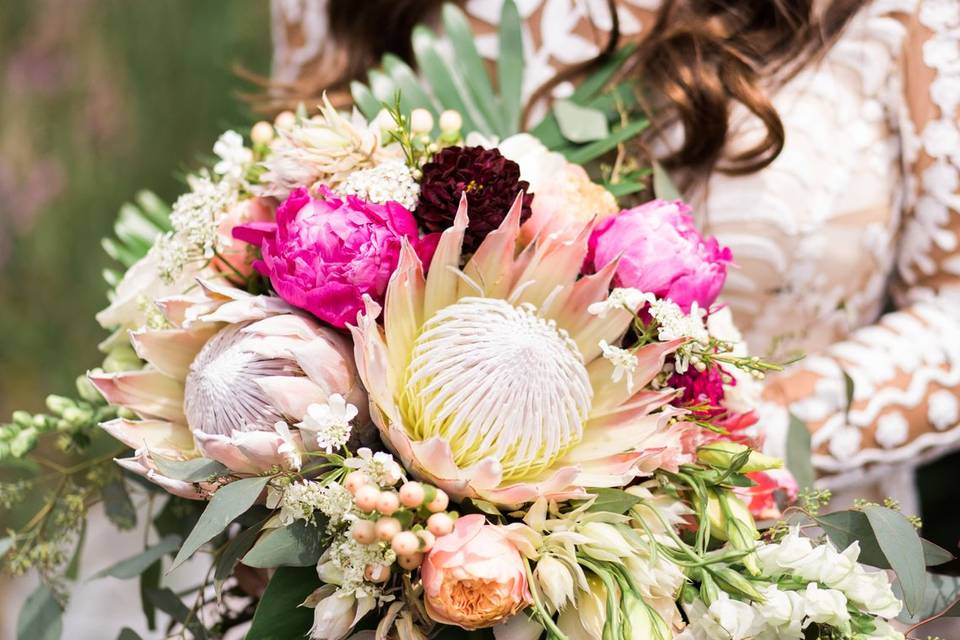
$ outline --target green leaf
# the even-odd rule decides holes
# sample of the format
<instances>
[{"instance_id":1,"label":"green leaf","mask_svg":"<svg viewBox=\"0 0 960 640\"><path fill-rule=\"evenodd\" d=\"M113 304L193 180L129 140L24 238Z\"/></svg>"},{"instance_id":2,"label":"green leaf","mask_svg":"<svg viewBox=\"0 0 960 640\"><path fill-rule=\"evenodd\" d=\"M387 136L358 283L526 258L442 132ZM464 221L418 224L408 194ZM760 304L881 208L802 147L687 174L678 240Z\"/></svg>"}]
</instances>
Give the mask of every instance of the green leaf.
<instances>
[{"instance_id":1,"label":"green leaf","mask_svg":"<svg viewBox=\"0 0 960 640\"><path fill-rule=\"evenodd\" d=\"M390 77L378 70L371 70L368 75L371 90L374 96L382 103L392 103L397 93L397 88ZM404 111L408 105L401 97L401 107Z\"/></svg>"},{"instance_id":2,"label":"green leaf","mask_svg":"<svg viewBox=\"0 0 960 640\"><path fill-rule=\"evenodd\" d=\"M451 64L441 53L442 48L434 34L428 29L422 26L414 27L412 43L419 70L428 81L433 94L444 109L453 109L458 111L463 119L463 131L477 131L485 135L494 135L494 130L480 112L463 81Z\"/></svg>"},{"instance_id":3,"label":"green leaf","mask_svg":"<svg viewBox=\"0 0 960 640\"><path fill-rule=\"evenodd\" d=\"M174 620L185 626L194 636L195 640L205 640L208 636L207 631L175 593L167 587L162 589L152 589L147 592L148 599L160 610L168 614Z\"/></svg>"},{"instance_id":4,"label":"green leaf","mask_svg":"<svg viewBox=\"0 0 960 640\"><path fill-rule=\"evenodd\" d=\"M918 612L923 602L925 585L925 570L924 555L921 540L914 526L900 513L887 508L875 505L869 505L864 508L864 512L872 528L879 545L902 585L905 605L910 614Z\"/></svg>"},{"instance_id":5,"label":"green leaf","mask_svg":"<svg viewBox=\"0 0 960 640\"><path fill-rule=\"evenodd\" d=\"M258 525L243 530L228 543L217 559L214 576L215 581L222 581L231 575L235 566L242 556L248 552L256 540L260 530L260 526Z\"/></svg>"},{"instance_id":6,"label":"green leaf","mask_svg":"<svg viewBox=\"0 0 960 640\"><path fill-rule=\"evenodd\" d=\"M585 164L601 156L614 148L618 145L636 136L649 126L649 122L641 119L632 122L616 129L607 137L577 148L565 154L568 160L575 164Z\"/></svg>"},{"instance_id":7,"label":"green leaf","mask_svg":"<svg viewBox=\"0 0 960 640\"><path fill-rule=\"evenodd\" d=\"M401 109L406 113L417 107L428 109L436 116L437 112L434 101L423 89L420 82L415 73L403 60L392 54L386 54L383 59L384 68L391 78L395 86L399 89L401 97Z\"/></svg>"},{"instance_id":8,"label":"green leaf","mask_svg":"<svg viewBox=\"0 0 960 640\"><path fill-rule=\"evenodd\" d=\"M243 513L253 505L271 478L267 476L238 480L220 488L213 496L196 525L190 533L176 557L170 569L171 571L180 565L203 545L222 532L235 518Z\"/></svg>"},{"instance_id":9,"label":"green leaf","mask_svg":"<svg viewBox=\"0 0 960 640\"><path fill-rule=\"evenodd\" d=\"M152 631L156 629L156 608L152 601L149 599L148 594L153 590L159 589L162 570L162 561L158 560L145 570L139 577L139 590L141 602L141 607L144 613L148 627L148 629Z\"/></svg>"},{"instance_id":10,"label":"green leaf","mask_svg":"<svg viewBox=\"0 0 960 640\"><path fill-rule=\"evenodd\" d=\"M658 198L664 200L676 200L682 197L679 190L675 185L667 172L658 162L653 161L654 180L653 178L654 195Z\"/></svg>"},{"instance_id":11,"label":"green leaf","mask_svg":"<svg viewBox=\"0 0 960 640\"><path fill-rule=\"evenodd\" d=\"M561 131L567 140L577 143L585 143L604 139L610 135L609 125L603 112L593 108L580 106L568 100L559 100L554 103L553 111Z\"/></svg>"},{"instance_id":12,"label":"green leaf","mask_svg":"<svg viewBox=\"0 0 960 640\"><path fill-rule=\"evenodd\" d=\"M859 542L860 550L859 562L881 569L888 569L892 568L877 540L876 535L865 513L861 511L848 510L817 516L815 519L836 547L842 550L854 542ZM936 566L949 562L954 557L947 551L930 541L921 540L926 566Z\"/></svg>"},{"instance_id":13,"label":"green leaf","mask_svg":"<svg viewBox=\"0 0 960 640\"><path fill-rule=\"evenodd\" d=\"M925 577L925 586L923 602L918 611L911 615L905 610L900 613L898 620L904 624L912 625L936 615L941 615L945 617L960 617L960 576L952 576L927 573ZM903 599L902 590L900 584L893 584L894 591L898 598Z\"/></svg>"},{"instance_id":14,"label":"green leaf","mask_svg":"<svg viewBox=\"0 0 960 640\"><path fill-rule=\"evenodd\" d=\"M627 180L621 180L615 183L605 183L604 186L611 194L617 198L619 198L645 190L646 186L643 182Z\"/></svg>"},{"instance_id":15,"label":"green leaf","mask_svg":"<svg viewBox=\"0 0 960 640\"><path fill-rule=\"evenodd\" d=\"M254 614L252 625L245 638L252 640L285 640L304 637L312 625L314 612L309 608L299 606L319 585L319 580L314 566L308 567L281 567L275 572L266 589Z\"/></svg>"},{"instance_id":16,"label":"green leaf","mask_svg":"<svg viewBox=\"0 0 960 640\"><path fill-rule=\"evenodd\" d=\"M476 48L474 35L468 19L461 9L448 2L442 9L442 19L445 33L453 48L454 57L453 66L461 72L457 77L463 82L482 116L478 124L486 124L490 132L505 138L509 133L499 118L496 108L497 103L486 66Z\"/></svg>"},{"instance_id":17,"label":"green leaf","mask_svg":"<svg viewBox=\"0 0 960 640\"><path fill-rule=\"evenodd\" d=\"M72 558L65 572L65 576L70 580L76 580L79 573L80 561L87 530L87 522L85 519L81 526L81 530L77 540Z\"/></svg>"},{"instance_id":18,"label":"green leaf","mask_svg":"<svg viewBox=\"0 0 960 640\"><path fill-rule=\"evenodd\" d=\"M128 627L124 627L117 638L117 640L142 640L141 636L133 630Z\"/></svg>"},{"instance_id":19,"label":"green leaf","mask_svg":"<svg viewBox=\"0 0 960 640\"><path fill-rule=\"evenodd\" d=\"M851 376L844 370L842 371L845 387L845 395L846 405L845 409L846 413L849 413L853 403L855 388L855 384Z\"/></svg>"},{"instance_id":20,"label":"green leaf","mask_svg":"<svg viewBox=\"0 0 960 640\"><path fill-rule=\"evenodd\" d=\"M148 190L142 190L135 195L136 202L143 214L155 225L163 231L169 231L173 229L169 219L171 211L170 207L155 194Z\"/></svg>"},{"instance_id":21,"label":"green leaf","mask_svg":"<svg viewBox=\"0 0 960 640\"><path fill-rule=\"evenodd\" d=\"M136 510L127 490L126 485L121 476L105 485L102 490L105 512L109 520L120 530L129 530L136 525L137 517Z\"/></svg>"},{"instance_id":22,"label":"green leaf","mask_svg":"<svg viewBox=\"0 0 960 640\"><path fill-rule=\"evenodd\" d=\"M350 85L352 98L355 104L367 120L372 121L383 107L382 103L372 94L367 86L362 83L354 80Z\"/></svg>"},{"instance_id":23,"label":"green leaf","mask_svg":"<svg viewBox=\"0 0 960 640\"><path fill-rule=\"evenodd\" d=\"M812 462L812 447L810 433L805 423L791 413L789 417L789 424L787 434L785 462L787 468L795 478L800 489L812 487L815 479L815 474Z\"/></svg>"},{"instance_id":24,"label":"green leaf","mask_svg":"<svg viewBox=\"0 0 960 640\"><path fill-rule=\"evenodd\" d=\"M42 583L28 597L20 611L17 622L17 640L59 640L62 634L62 610L53 593L46 584Z\"/></svg>"},{"instance_id":25,"label":"green leaf","mask_svg":"<svg viewBox=\"0 0 960 640\"><path fill-rule=\"evenodd\" d=\"M227 467L216 461L204 458L182 461L153 456L153 460L161 474L170 478L187 482L198 482L208 480L213 477L229 473Z\"/></svg>"},{"instance_id":26,"label":"green leaf","mask_svg":"<svg viewBox=\"0 0 960 640\"><path fill-rule=\"evenodd\" d=\"M592 503L588 510L591 512L606 512L620 514L624 514L641 501L641 498L621 490L609 488L596 488L589 491L592 494L597 496L596 500Z\"/></svg>"},{"instance_id":27,"label":"green leaf","mask_svg":"<svg viewBox=\"0 0 960 640\"><path fill-rule=\"evenodd\" d=\"M101 245L105 252L112 258L129 268L139 259L139 256L111 238L102 238Z\"/></svg>"},{"instance_id":28,"label":"green leaf","mask_svg":"<svg viewBox=\"0 0 960 640\"><path fill-rule=\"evenodd\" d=\"M177 550L182 538L175 534L170 534L161 539L157 544L148 547L138 554L120 561L92 575L91 580L109 576L125 580L139 576L165 555Z\"/></svg>"},{"instance_id":29,"label":"green leaf","mask_svg":"<svg viewBox=\"0 0 960 640\"><path fill-rule=\"evenodd\" d=\"M514 0L505 0L501 12L498 39L499 52L497 63L497 74L499 94L501 103L501 120L504 127L504 135L510 135L520 131L521 124L523 75L524 69L521 19Z\"/></svg>"},{"instance_id":30,"label":"green leaf","mask_svg":"<svg viewBox=\"0 0 960 640\"><path fill-rule=\"evenodd\" d=\"M302 520L298 520L288 526L267 531L246 555L241 559L244 564L257 568L270 568L280 566L315 566L322 552L321 529Z\"/></svg>"}]
</instances>

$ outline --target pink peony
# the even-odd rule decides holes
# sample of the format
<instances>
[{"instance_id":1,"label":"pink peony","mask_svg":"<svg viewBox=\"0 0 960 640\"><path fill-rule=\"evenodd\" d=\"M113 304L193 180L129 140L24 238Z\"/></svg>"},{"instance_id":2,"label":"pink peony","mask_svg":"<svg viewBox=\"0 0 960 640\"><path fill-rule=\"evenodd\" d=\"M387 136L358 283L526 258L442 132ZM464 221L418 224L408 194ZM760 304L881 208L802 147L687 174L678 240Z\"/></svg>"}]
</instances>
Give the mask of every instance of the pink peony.
<instances>
[{"instance_id":1,"label":"pink peony","mask_svg":"<svg viewBox=\"0 0 960 640\"><path fill-rule=\"evenodd\" d=\"M727 266L733 258L729 248L720 246L715 238L703 238L694 226L689 207L681 201L670 202L655 200L622 212L616 216L602 221L592 233L584 266L585 272L592 273L621 256L615 279L616 286L634 288L672 300L687 313L694 301L702 308L708 308L715 301L725 281Z\"/></svg>"},{"instance_id":2,"label":"pink peony","mask_svg":"<svg viewBox=\"0 0 960 640\"><path fill-rule=\"evenodd\" d=\"M527 583L525 564L518 550L500 528L486 523L484 516L476 514L459 518L456 522L453 532L438 539L424 560L421 569L427 611L432 619L442 624L455 625L470 630L493 626L516 614L531 601Z\"/></svg>"},{"instance_id":3,"label":"pink peony","mask_svg":"<svg viewBox=\"0 0 960 640\"><path fill-rule=\"evenodd\" d=\"M293 191L277 211L277 223L257 223L239 226L234 229L234 237L261 247L262 257L253 266L270 280L278 295L288 303L308 311L334 326L341 328L354 320L363 307L362 299L365 294L382 303L387 284L398 263L403 238L412 244L427 265L437 238L428 236L421 241L413 215L399 203L371 204L351 195L341 199L325 188L321 188L321 198L312 198L306 189L300 188Z\"/></svg>"}]
</instances>

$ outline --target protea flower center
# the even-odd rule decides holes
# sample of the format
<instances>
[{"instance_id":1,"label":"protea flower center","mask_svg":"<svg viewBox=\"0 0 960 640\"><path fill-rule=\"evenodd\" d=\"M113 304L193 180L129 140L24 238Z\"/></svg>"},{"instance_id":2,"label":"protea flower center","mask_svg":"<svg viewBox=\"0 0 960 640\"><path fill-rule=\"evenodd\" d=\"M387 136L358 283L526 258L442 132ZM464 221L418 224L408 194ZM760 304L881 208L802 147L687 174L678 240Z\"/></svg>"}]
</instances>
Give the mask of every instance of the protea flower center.
<instances>
[{"instance_id":1,"label":"protea flower center","mask_svg":"<svg viewBox=\"0 0 960 640\"><path fill-rule=\"evenodd\" d=\"M185 381L184 396L184 413L191 428L210 434L230 435L238 431L272 430L275 423L284 418L258 384L258 379L279 375L303 375L297 363L285 358L265 357L255 348L262 339L257 335L243 332L250 322L229 326L212 337L195 357Z\"/></svg>"},{"instance_id":2,"label":"protea flower center","mask_svg":"<svg viewBox=\"0 0 960 640\"><path fill-rule=\"evenodd\" d=\"M412 351L401 406L410 435L420 440L438 436L450 443L456 463L463 468L492 456L501 462L505 478L529 475L546 468L580 440L592 401L592 389L582 356L575 343L551 321L538 317L531 305L514 306L502 299L467 297L439 311L425 323Z\"/></svg>"}]
</instances>

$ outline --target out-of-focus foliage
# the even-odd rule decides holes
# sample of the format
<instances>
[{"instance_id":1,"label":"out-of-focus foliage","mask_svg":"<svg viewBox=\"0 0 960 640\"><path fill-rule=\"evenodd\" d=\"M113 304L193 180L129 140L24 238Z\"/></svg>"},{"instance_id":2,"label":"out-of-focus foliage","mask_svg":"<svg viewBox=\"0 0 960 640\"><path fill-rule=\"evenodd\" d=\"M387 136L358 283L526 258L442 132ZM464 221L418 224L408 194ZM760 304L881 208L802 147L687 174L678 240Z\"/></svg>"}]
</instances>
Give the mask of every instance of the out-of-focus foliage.
<instances>
[{"instance_id":1,"label":"out-of-focus foliage","mask_svg":"<svg viewBox=\"0 0 960 640\"><path fill-rule=\"evenodd\" d=\"M106 302L102 269L115 265L100 248L100 238L109 234L120 205L146 187L170 202L184 187L172 171L207 153L222 129L247 123L253 119L235 93L245 86L233 73L234 63L263 74L269 68L269 3L180 0L136 3L113 0L4 0L0 30L0 318L0 421L6 422L14 409L44 411L44 399L50 392L72 394L74 377L103 360L95 346L106 336L92 317Z\"/></svg>"}]
</instances>

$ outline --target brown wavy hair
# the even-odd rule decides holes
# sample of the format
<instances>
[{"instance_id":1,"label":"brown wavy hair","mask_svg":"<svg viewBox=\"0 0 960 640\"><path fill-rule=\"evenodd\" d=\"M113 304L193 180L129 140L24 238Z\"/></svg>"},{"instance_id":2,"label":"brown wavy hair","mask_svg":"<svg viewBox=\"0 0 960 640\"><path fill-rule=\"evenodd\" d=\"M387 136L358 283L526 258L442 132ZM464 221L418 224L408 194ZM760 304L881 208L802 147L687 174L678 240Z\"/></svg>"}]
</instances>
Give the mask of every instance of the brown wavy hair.
<instances>
[{"instance_id":1,"label":"brown wavy hair","mask_svg":"<svg viewBox=\"0 0 960 640\"><path fill-rule=\"evenodd\" d=\"M643 101L654 118L653 136L670 124L678 122L684 132L682 145L661 160L667 167L738 174L755 172L771 163L783 149L785 138L784 126L770 99L768 91L787 80L826 51L867 0L831 0L822 8L819 0L664 0L651 27L620 72L621 77L635 77L641 81ZM436 13L443 0L363 0L363 11L357 10L357 0L329 0L327 17L340 49L347 51L337 69L323 68L324 81L312 83L314 88L344 93L352 79L362 79L384 53L393 53L411 62L410 38L412 27ZM764 137L752 147L725 158L723 154L729 132L730 110L738 102L757 117L766 129ZM609 38L598 58L564 71L536 90L530 104L543 97L558 83L579 76L600 64L618 48L621 38L615 12L617 0L607 0L614 20Z\"/></svg>"}]
</instances>

